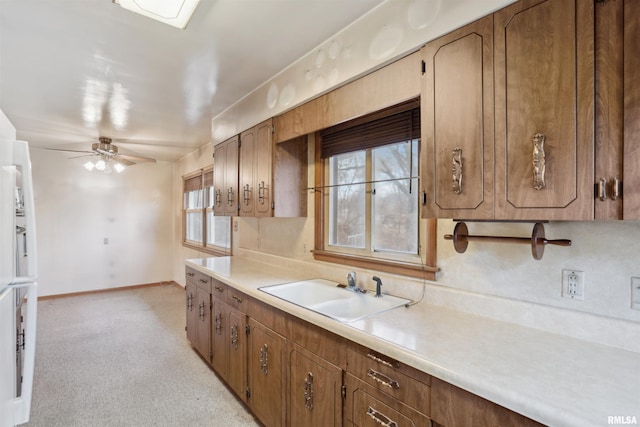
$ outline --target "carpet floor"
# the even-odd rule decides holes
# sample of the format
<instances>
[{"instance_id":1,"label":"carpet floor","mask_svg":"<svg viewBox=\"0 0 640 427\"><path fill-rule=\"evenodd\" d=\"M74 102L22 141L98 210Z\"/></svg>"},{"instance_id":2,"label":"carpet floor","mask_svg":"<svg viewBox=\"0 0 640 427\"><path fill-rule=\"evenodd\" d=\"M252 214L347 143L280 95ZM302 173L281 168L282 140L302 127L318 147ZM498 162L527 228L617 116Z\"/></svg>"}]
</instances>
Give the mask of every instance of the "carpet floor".
<instances>
[{"instance_id":1,"label":"carpet floor","mask_svg":"<svg viewBox=\"0 0 640 427\"><path fill-rule=\"evenodd\" d=\"M184 290L172 285L158 286L80 295L40 301L38 305L38 318L34 388L30 422L24 425L34 427L115 426L255 426L259 425L190 346L185 334Z\"/></svg>"}]
</instances>

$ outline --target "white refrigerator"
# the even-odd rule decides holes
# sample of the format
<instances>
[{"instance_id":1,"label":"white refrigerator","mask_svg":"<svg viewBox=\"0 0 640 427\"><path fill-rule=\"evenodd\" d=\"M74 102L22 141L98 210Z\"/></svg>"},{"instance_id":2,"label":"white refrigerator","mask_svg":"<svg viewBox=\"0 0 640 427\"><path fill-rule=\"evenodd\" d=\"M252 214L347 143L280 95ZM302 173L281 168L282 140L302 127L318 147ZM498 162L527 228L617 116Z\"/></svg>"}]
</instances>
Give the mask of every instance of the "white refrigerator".
<instances>
[{"instance_id":1,"label":"white refrigerator","mask_svg":"<svg viewBox=\"0 0 640 427\"><path fill-rule=\"evenodd\" d=\"M35 238L35 213L30 159L27 142L17 141L15 129L0 109L0 427L14 426L29 422L34 369L37 313L37 266Z\"/></svg>"}]
</instances>

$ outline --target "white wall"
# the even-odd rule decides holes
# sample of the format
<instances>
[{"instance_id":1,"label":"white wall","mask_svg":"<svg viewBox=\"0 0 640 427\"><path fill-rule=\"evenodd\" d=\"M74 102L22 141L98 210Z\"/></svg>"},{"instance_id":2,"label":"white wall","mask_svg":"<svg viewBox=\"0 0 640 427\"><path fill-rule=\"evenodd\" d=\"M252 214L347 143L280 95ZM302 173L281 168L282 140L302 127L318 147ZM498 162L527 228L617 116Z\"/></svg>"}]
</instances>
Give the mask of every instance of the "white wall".
<instances>
[{"instance_id":1,"label":"white wall","mask_svg":"<svg viewBox=\"0 0 640 427\"><path fill-rule=\"evenodd\" d=\"M172 280L173 230L175 223L173 216L173 164L164 162L140 164L128 168L121 174L105 174L84 170L81 159L69 160L69 153L55 152L31 147L36 213L37 241L39 268L39 292L43 296L135 285Z\"/></svg>"}]
</instances>

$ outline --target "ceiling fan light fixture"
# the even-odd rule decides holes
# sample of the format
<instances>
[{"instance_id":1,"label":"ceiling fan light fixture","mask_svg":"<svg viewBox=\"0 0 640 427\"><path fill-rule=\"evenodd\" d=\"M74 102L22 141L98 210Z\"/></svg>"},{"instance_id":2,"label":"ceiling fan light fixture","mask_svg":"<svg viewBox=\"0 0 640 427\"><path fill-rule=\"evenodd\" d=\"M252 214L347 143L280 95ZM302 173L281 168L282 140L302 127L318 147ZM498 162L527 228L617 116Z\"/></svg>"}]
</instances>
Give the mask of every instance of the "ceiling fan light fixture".
<instances>
[{"instance_id":1,"label":"ceiling fan light fixture","mask_svg":"<svg viewBox=\"0 0 640 427\"><path fill-rule=\"evenodd\" d=\"M95 164L93 162L89 161L88 161L82 165L89 171L91 171L95 168Z\"/></svg>"},{"instance_id":2,"label":"ceiling fan light fixture","mask_svg":"<svg viewBox=\"0 0 640 427\"><path fill-rule=\"evenodd\" d=\"M123 8L128 10L153 19L180 29L185 29L200 0L111 0L116 4L120 5Z\"/></svg>"},{"instance_id":3,"label":"ceiling fan light fixture","mask_svg":"<svg viewBox=\"0 0 640 427\"><path fill-rule=\"evenodd\" d=\"M105 160L101 159L95 163L95 169L99 171L104 171L106 168L106 164Z\"/></svg>"},{"instance_id":4,"label":"ceiling fan light fixture","mask_svg":"<svg viewBox=\"0 0 640 427\"><path fill-rule=\"evenodd\" d=\"M121 163L117 162L114 164L114 168L117 173L121 173L122 172L126 169L126 166Z\"/></svg>"}]
</instances>

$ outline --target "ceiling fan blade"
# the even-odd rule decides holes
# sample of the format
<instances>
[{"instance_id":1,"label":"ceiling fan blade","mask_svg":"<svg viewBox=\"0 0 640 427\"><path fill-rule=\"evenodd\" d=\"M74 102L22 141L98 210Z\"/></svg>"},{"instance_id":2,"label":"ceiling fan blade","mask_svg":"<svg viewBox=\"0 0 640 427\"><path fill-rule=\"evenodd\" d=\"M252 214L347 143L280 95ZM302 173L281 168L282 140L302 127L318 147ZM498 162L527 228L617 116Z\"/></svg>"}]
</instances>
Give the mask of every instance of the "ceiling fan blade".
<instances>
[{"instance_id":1,"label":"ceiling fan blade","mask_svg":"<svg viewBox=\"0 0 640 427\"><path fill-rule=\"evenodd\" d=\"M82 150L75 150L61 149L49 148L45 148L43 147L44 150L55 151L68 152L83 153L96 154L92 151Z\"/></svg>"},{"instance_id":2,"label":"ceiling fan blade","mask_svg":"<svg viewBox=\"0 0 640 427\"><path fill-rule=\"evenodd\" d=\"M117 159L124 159L133 162L137 163L150 162L156 162L156 160L152 158L140 156L131 155L123 154L118 154L117 156L113 156Z\"/></svg>"},{"instance_id":3,"label":"ceiling fan blade","mask_svg":"<svg viewBox=\"0 0 640 427\"><path fill-rule=\"evenodd\" d=\"M75 159L79 158L88 157L96 156L95 152L90 154L86 154L78 156L70 157L67 159Z\"/></svg>"},{"instance_id":4,"label":"ceiling fan blade","mask_svg":"<svg viewBox=\"0 0 640 427\"><path fill-rule=\"evenodd\" d=\"M137 164L134 162L124 158L121 156L114 156L114 158L113 159L117 162L122 164L126 166L131 166Z\"/></svg>"}]
</instances>

